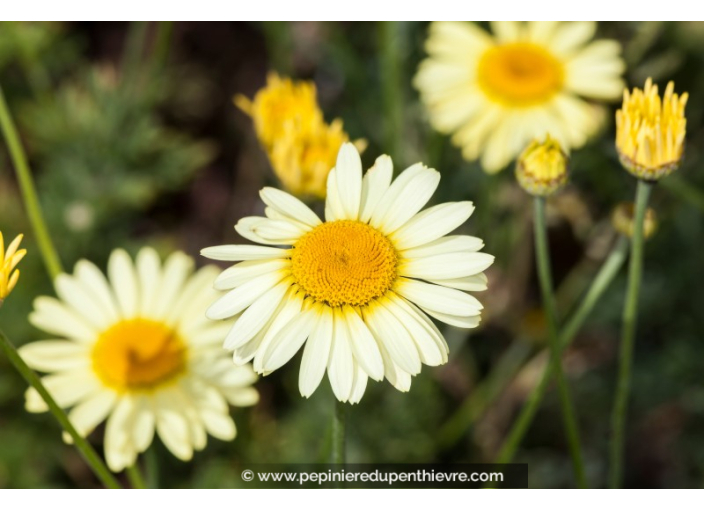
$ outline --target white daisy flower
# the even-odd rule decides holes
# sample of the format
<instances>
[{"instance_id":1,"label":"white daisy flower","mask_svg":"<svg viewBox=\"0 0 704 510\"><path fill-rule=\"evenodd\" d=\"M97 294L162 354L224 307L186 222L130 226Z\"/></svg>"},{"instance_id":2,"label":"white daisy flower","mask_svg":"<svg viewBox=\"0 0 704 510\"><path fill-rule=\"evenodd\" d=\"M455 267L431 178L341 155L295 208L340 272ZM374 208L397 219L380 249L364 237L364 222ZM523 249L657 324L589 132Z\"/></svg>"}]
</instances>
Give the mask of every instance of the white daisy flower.
<instances>
[{"instance_id":1,"label":"white daisy flower","mask_svg":"<svg viewBox=\"0 0 704 510\"><path fill-rule=\"evenodd\" d=\"M426 47L429 57L421 63L414 82L429 112L431 124L440 132L453 135L453 143L462 148L463 156L470 161L480 158L486 172L495 172L502 169L525 148L531 140L550 134L567 150L583 146L605 118L603 108L581 99L614 100L621 96L624 86L621 76L626 66L620 57L621 45L613 40L592 40L596 31L596 22L588 21L567 22L545 21L518 22L503 21L491 23L493 36L474 24L466 22L434 22L430 26Z\"/></svg>"},{"instance_id":2,"label":"white daisy flower","mask_svg":"<svg viewBox=\"0 0 704 510\"><path fill-rule=\"evenodd\" d=\"M173 253L162 265L155 249L142 248L134 264L124 249L113 250L108 263L108 278L92 263L82 260L77 263L73 275L61 274L54 281L59 298L39 297L29 318L32 324L51 335L55 339L33 342L20 348L20 354L32 369L48 373L42 380L59 405L72 408L68 416L80 434L87 435L107 417L104 445L108 466L115 472L135 464L137 455L148 448L156 432L170 451L181 460L190 460L194 451L205 448L207 434L223 440L232 440L237 433L227 405L248 406L258 402L258 392L250 386L258 378L250 366L235 367L219 344L229 325L210 321L204 315L205 307L218 295L210 286L218 271L212 265L193 272L193 259L180 252ZM43 412L48 409L37 392L31 387L26 394L26 407L31 412Z\"/></svg>"},{"instance_id":3,"label":"white daisy flower","mask_svg":"<svg viewBox=\"0 0 704 510\"><path fill-rule=\"evenodd\" d=\"M339 151L336 167L328 175L325 223L301 201L279 189L265 188L259 193L267 206L264 217L241 218L235 228L243 237L263 245L229 245L206 248L201 253L212 260L243 261L225 270L215 281L215 289L230 290L209 308L206 315L214 320L236 317L236 322L223 341L225 348L233 351L236 365L254 360L254 370L265 375L287 363L305 343L299 379L300 394L309 398L327 371L334 394L342 402L358 403L364 393L368 376L377 381L386 377L398 390L409 391L412 376L420 372L422 364L434 366L447 362L448 346L428 315L454 326L469 328L478 326L482 304L465 291L485 291L487 282L483 272L495 258L479 251L484 245L480 239L465 235L445 236L467 220L474 208L471 202L444 203L419 212L431 197L439 183L440 173L421 164L412 165L392 181L392 160L381 155L363 178L359 152L348 142Z\"/></svg>"}]
</instances>

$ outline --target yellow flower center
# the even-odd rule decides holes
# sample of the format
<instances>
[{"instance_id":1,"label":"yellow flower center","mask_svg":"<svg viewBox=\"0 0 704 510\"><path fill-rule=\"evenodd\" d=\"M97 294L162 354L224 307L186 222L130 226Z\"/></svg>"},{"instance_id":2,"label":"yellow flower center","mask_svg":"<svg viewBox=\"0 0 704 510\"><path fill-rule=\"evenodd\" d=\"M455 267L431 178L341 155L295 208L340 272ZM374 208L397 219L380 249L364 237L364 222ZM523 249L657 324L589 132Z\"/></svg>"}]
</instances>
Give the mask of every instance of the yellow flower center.
<instances>
[{"instance_id":1,"label":"yellow flower center","mask_svg":"<svg viewBox=\"0 0 704 510\"><path fill-rule=\"evenodd\" d=\"M174 331L160 322L146 319L132 319L122 321L115 324L101 334L93 350L92 357L93 369L104 384L119 391L149 390L172 380L185 369L186 359L186 346Z\"/></svg>"},{"instance_id":2,"label":"yellow flower center","mask_svg":"<svg viewBox=\"0 0 704 510\"><path fill-rule=\"evenodd\" d=\"M531 43L518 42L494 46L488 49L479 60L477 75L479 86L489 98L502 104L513 107L525 107L544 103L563 88L564 72L562 63L542 47Z\"/></svg>"},{"instance_id":3,"label":"yellow flower center","mask_svg":"<svg viewBox=\"0 0 704 510\"><path fill-rule=\"evenodd\" d=\"M339 220L321 224L305 235L296 243L292 251L292 273L296 282L308 296L333 307L344 305L362 306L386 293L396 279L397 255L392 243L381 233L367 224L350 220Z\"/></svg>"}]
</instances>

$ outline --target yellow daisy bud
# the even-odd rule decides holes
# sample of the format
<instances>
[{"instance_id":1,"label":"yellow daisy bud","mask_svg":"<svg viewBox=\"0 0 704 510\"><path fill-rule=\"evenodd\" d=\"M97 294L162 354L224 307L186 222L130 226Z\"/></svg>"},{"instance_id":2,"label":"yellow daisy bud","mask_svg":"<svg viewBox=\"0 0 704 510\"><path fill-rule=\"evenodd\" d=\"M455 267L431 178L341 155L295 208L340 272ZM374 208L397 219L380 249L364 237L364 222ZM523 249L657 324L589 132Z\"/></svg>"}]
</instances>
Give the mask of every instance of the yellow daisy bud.
<instances>
[{"instance_id":1,"label":"yellow daisy bud","mask_svg":"<svg viewBox=\"0 0 704 510\"><path fill-rule=\"evenodd\" d=\"M614 210L611 217L613 227L619 233L627 237L632 238L633 234L635 210L633 202L621 202ZM657 218L655 212L652 208L647 208L644 221L643 232L645 240L653 236L657 228Z\"/></svg>"},{"instance_id":2,"label":"yellow daisy bud","mask_svg":"<svg viewBox=\"0 0 704 510\"><path fill-rule=\"evenodd\" d=\"M548 135L544 142L535 139L523 152L519 158L516 167L516 177L522 188L532 195L537 196L546 196L555 192L567 182L568 158L557 141Z\"/></svg>"},{"instance_id":3,"label":"yellow daisy bud","mask_svg":"<svg viewBox=\"0 0 704 510\"><path fill-rule=\"evenodd\" d=\"M649 77L643 90L635 88L631 93L625 89L622 108L616 112L616 145L620 160L625 169L638 178L651 181L657 180L673 172L679 165L684 153L684 140L686 132L686 120L684 112L688 97L687 92L679 96L674 93L674 83L669 81L662 100L658 93L658 88Z\"/></svg>"},{"instance_id":4,"label":"yellow daisy bud","mask_svg":"<svg viewBox=\"0 0 704 510\"><path fill-rule=\"evenodd\" d=\"M26 249L17 250L23 237L20 233L10 244L6 251L2 232L0 232L0 306L4 300L13 290L19 278L19 270L14 269L26 254Z\"/></svg>"}]
</instances>

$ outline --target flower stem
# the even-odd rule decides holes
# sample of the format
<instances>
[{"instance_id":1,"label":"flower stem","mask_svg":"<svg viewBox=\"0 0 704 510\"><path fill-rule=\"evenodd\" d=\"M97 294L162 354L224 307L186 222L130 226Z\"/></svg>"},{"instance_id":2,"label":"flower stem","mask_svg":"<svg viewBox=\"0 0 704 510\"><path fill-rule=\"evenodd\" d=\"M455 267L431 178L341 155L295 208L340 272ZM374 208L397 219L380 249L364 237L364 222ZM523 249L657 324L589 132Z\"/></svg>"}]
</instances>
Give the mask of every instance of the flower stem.
<instances>
[{"instance_id":1,"label":"flower stem","mask_svg":"<svg viewBox=\"0 0 704 510\"><path fill-rule=\"evenodd\" d=\"M332 462L335 464L344 464L346 460L345 450L346 448L346 428L347 406L346 404L335 399L335 407L332 428Z\"/></svg>"},{"instance_id":2,"label":"flower stem","mask_svg":"<svg viewBox=\"0 0 704 510\"><path fill-rule=\"evenodd\" d=\"M561 358L562 352L558 330L556 305L554 300L547 237L547 231L545 215L545 199L541 197L534 197L534 226L536 259L539 280L548 326L548 336L550 341L551 355L551 363L554 367L555 376L561 403L564 424L578 488L586 488L586 482L579 438L578 426L564 373L562 369Z\"/></svg>"},{"instance_id":3,"label":"flower stem","mask_svg":"<svg viewBox=\"0 0 704 510\"><path fill-rule=\"evenodd\" d=\"M647 205L653 184L639 179L637 187L631 257L629 261L629 266L627 290L622 319L622 336L620 350L619 372L612 418L611 466L610 485L613 489L622 486L623 472L624 433L631 377L631 367L634 347L639 295L642 275L644 239L644 221Z\"/></svg>"},{"instance_id":4,"label":"flower stem","mask_svg":"<svg viewBox=\"0 0 704 510\"><path fill-rule=\"evenodd\" d=\"M400 21L379 21L378 26L378 34L380 49L380 57L382 90L385 124L384 128L385 146L387 151L395 162L399 159L403 137L403 110L404 94L403 71L402 67L403 61L403 28Z\"/></svg>"},{"instance_id":5,"label":"flower stem","mask_svg":"<svg viewBox=\"0 0 704 510\"><path fill-rule=\"evenodd\" d=\"M52 280L63 271L59 257L49 235L37 195L32 175L28 164L26 155L19 138L14 122L10 113L1 86L0 88L0 126L5 140L15 169L25 206L26 211L30 221L46 268Z\"/></svg>"},{"instance_id":6,"label":"flower stem","mask_svg":"<svg viewBox=\"0 0 704 510\"><path fill-rule=\"evenodd\" d=\"M14 346L4 333L0 330L0 346L13 365L23 377L42 397L52 413L72 439L75 446L87 462L95 474L107 488L116 489L122 488L108 469L91 445L76 430L63 409L58 405L42 383L39 377L24 361L18 353Z\"/></svg>"},{"instance_id":7,"label":"flower stem","mask_svg":"<svg viewBox=\"0 0 704 510\"><path fill-rule=\"evenodd\" d=\"M143 477L136 460L135 463L131 466L126 469L126 473L131 485L133 489L145 489L147 488Z\"/></svg>"},{"instance_id":8,"label":"flower stem","mask_svg":"<svg viewBox=\"0 0 704 510\"><path fill-rule=\"evenodd\" d=\"M560 346L562 350L569 345L600 298L623 266L629 247L628 238L621 236L594 279L584 298L560 332ZM551 362L545 369L538 385L534 387L512 428L497 457L496 463L510 463L513 459L516 451L533 420L548 388L548 384L554 373L554 366Z\"/></svg>"}]
</instances>

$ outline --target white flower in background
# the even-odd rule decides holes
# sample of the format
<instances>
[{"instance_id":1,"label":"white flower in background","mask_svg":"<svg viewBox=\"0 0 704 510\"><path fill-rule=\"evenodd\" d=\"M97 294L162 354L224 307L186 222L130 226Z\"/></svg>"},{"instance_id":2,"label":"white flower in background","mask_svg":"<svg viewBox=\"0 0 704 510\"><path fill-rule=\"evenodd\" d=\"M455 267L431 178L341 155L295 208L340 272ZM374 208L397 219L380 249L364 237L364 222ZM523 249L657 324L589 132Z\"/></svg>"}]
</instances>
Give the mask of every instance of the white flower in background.
<instances>
[{"instance_id":1,"label":"white flower in background","mask_svg":"<svg viewBox=\"0 0 704 510\"><path fill-rule=\"evenodd\" d=\"M535 138L543 138L549 133L565 150L581 147L605 119L604 108L584 100L616 100L621 96L624 84L621 78L625 65L620 57L621 45L615 40L593 40L598 25L592 21L563 22L551 21L531 21L526 23L511 21L491 22L492 36L474 23L441 21L431 23L426 46L428 57L420 65L414 82L429 113L431 125L440 132L452 135L452 142L462 149L463 156L470 161L480 158L485 171L492 173L502 170Z\"/></svg>"},{"instance_id":2,"label":"white flower in background","mask_svg":"<svg viewBox=\"0 0 704 510\"><path fill-rule=\"evenodd\" d=\"M72 407L68 416L80 434L87 435L106 418L105 455L110 468L116 472L134 464L139 453L147 449L156 433L171 452L181 460L190 460L194 451L205 448L208 434L223 440L232 440L236 434L235 424L229 414L228 405L249 406L258 402L258 393L251 386L257 376L249 366L235 367L219 344L229 325L210 321L204 315L205 307L218 295L210 286L218 270L211 265L193 273L193 259L180 252L173 253L163 265L154 249L142 248L134 263L123 249L113 251L108 262L108 278L93 264L84 260L77 262L73 275L60 274L54 282L59 299L41 296L35 300L31 323L51 335L53 339L34 342L20 348L20 354L32 368L49 374L42 381L61 407ZM35 390L31 388L26 393L26 408L33 413L47 411L45 403Z\"/></svg>"},{"instance_id":3,"label":"white flower in background","mask_svg":"<svg viewBox=\"0 0 704 510\"><path fill-rule=\"evenodd\" d=\"M336 167L328 175L325 223L301 201L282 191L267 187L261 191L266 217L247 217L239 221L235 229L246 239L265 245L233 245L205 248L201 254L214 260L243 261L224 271L214 283L218 290L232 289L209 308L207 314L212 319L238 318L224 341L225 348L234 351L234 362L241 365L253 359L255 371L266 375L287 363L305 343L299 379L300 394L307 397L315 391L327 371L335 395L340 401L359 402L366 388L367 377L380 381L385 377L398 389L406 392L422 364L434 366L447 362L448 346L428 315L454 326L469 328L478 326L482 305L466 291L486 290L486 278L483 273L495 257L478 251L484 246L480 239L465 235L445 236L468 220L474 208L471 202L443 203L421 211L439 185L440 173L421 164L412 165L392 181L392 160L387 156L381 156L363 178L359 152L348 142L339 151Z\"/></svg>"}]
</instances>

